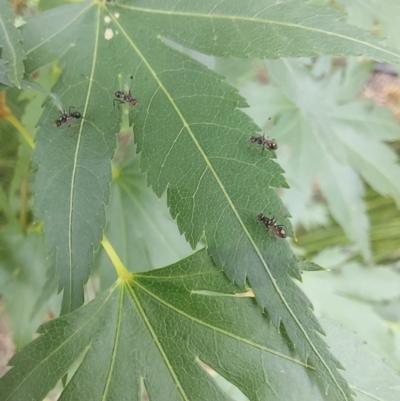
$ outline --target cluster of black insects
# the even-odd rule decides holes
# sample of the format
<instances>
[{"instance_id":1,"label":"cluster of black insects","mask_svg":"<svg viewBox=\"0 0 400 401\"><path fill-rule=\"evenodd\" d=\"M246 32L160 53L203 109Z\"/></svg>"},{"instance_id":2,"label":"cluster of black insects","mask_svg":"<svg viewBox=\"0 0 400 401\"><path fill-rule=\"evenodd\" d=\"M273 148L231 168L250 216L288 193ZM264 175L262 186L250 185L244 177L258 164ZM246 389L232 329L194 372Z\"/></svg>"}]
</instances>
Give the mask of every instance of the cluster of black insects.
<instances>
[{"instance_id":1,"label":"cluster of black insects","mask_svg":"<svg viewBox=\"0 0 400 401\"><path fill-rule=\"evenodd\" d=\"M287 234L284 226L277 224L276 218L270 218L261 213L257 217L258 221L263 222L266 227L276 236L282 238L286 238ZM113 100L114 108L117 101L118 106L121 104L127 104L134 107L139 101L133 97L130 90L125 91L118 91L114 93L115 97ZM60 116L54 123L55 127L60 127L63 123L68 124L74 119L78 119L82 118L81 112L70 110L75 108L71 106L68 112L60 110ZM276 150L278 147L274 139L270 140L263 135L261 136L254 136L250 137L250 142L255 143L262 146L262 154L265 148L267 148L272 151Z\"/></svg>"},{"instance_id":2,"label":"cluster of black insects","mask_svg":"<svg viewBox=\"0 0 400 401\"><path fill-rule=\"evenodd\" d=\"M60 127L64 122L67 126L72 122L74 118L78 119L82 118L82 114L80 112L76 111L71 112L71 108L72 109L76 108L72 106L69 109L68 114L66 111L60 110L60 115L58 119L54 123L55 127ZM115 92L115 99L113 99L113 104L115 108L115 101L119 105L124 103L129 105L134 106L138 103L138 100L132 96L130 89L124 92L120 91ZM129 79L133 79L132 75Z\"/></svg>"},{"instance_id":3,"label":"cluster of black insects","mask_svg":"<svg viewBox=\"0 0 400 401\"><path fill-rule=\"evenodd\" d=\"M266 227L276 236L282 238L286 238L287 234L284 226L277 224L276 218L269 218L261 213L257 217L258 221L263 222ZM272 151L276 150L278 148L277 144L274 139L270 140L263 135L261 136L254 136L250 137L250 142L255 143L262 146L262 152L264 152L264 149L267 148Z\"/></svg>"}]
</instances>

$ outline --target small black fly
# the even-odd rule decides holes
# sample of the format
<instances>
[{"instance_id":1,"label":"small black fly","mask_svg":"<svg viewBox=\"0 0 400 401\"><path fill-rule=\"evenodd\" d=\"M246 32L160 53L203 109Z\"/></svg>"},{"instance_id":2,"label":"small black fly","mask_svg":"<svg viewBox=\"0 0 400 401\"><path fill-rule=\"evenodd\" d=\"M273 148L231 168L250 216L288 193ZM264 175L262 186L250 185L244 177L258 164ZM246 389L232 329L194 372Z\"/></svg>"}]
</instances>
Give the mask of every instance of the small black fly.
<instances>
[{"instance_id":1,"label":"small black fly","mask_svg":"<svg viewBox=\"0 0 400 401\"><path fill-rule=\"evenodd\" d=\"M69 109L68 114L66 111L60 110L60 116L56 121L55 119L54 126L59 127L63 124L65 124L69 125L75 117L76 120L77 119L83 118L82 117L81 113L77 111L72 111L70 110L76 108L72 106Z\"/></svg>"},{"instance_id":2,"label":"small black fly","mask_svg":"<svg viewBox=\"0 0 400 401\"><path fill-rule=\"evenodd\" d=\"M124 91L119 91L115 92L115 99L113 99L113 104L115 108L115 103L116 101L119 107L119 104L127 104L131 106L135 106L138 102L138 100L132 96L130 87L132 84L133 80L133 76L130 76L131 83L129 86L126 81L124 88Z\"/></svg>"},{"instance_id":3,"label":"small black fly","mask_svg":"<svg viewBox=\"0 0 400 401\"><path fill-rule=\"evenodd\" d=\"M287 236L286 231L284 226L280 225L278 225L276 219L274 218L269 218L264 215L264 214L260 213L257 217L258 220L264 223L267 228L272 231L274 235L280 238L286 238Z\"/></svg>"}]
</instances>

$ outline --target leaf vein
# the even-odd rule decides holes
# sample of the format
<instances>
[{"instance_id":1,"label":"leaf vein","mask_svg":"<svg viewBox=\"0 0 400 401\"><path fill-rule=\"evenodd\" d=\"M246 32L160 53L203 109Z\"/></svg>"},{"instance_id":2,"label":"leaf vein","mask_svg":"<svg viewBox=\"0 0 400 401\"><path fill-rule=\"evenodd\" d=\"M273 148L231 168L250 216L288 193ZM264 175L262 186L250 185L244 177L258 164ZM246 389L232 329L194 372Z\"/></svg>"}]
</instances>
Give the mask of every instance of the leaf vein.
<instances>
[{"instance_id":1,"label":"leaf vein","mask_svg":"<svg viewBox=\"0 0 400 401\"><path fill-rule=\"evenodd\" d=\"M72 300L72 292L73 288L72 279L72 273L73 269L72 264L72 229L73 203L75 192L75 181L77 172L78 162L78 158L82 136L82 133L84 121L83 118L80 124L78 137L75 152L73 164L73 168L71 178L71 184L69 205L68 222L68 243L69 271L69 304L68 309L71 310ZM100 26L100 9L98 9L96 32L95 33L95 39L93 53L93 59L91 71L89 79L89 85L84 107L83 115L86 115L86 111L88 107L89 100L93 83L94 72L96 64L98 49Z\"/></svg>"},{"instance_id":2,"label":"leaf vein","mask_svg":"<svg viewBox=\"0 0 400 401\"><path fill-rule=\"evenodd\" d=\"M323 29L305 26L294 23L272 20L258 18L226 15L212 15L200 13L186 12L177 11L155 10L139 7L130 6L121 4L120 7L134 11L153 14L160 14L190 17L194 17L214 20L215 19L251 22L257 22L265 24L269 24L272 26L281 26L289 28L301 29L312 32L325 34L326 35L348 40L383 52L396 57L399 58L399 54L389 50L343 34L327 31Z\"/></svg>"},{"instance_id":3,"label":"leaf vein","mask_svg":"<svg viewBox=\"0 0 400 401\"><path fill-rule=\"evenodd\" d=\"M46 43L49 42L55 37L70 26L74 24L77 19L78 19L87 11L93 6L93 4L89 4L89 6L85 8L73 18L69 21L69 23L63 26L57 31L56 31L51 35L45 38L47 39L40 42L37 45L26 51L26 56L30 54L32 52Z\"/></svg>"},{"instance_id":4,"label":"leaf vein","mask_svg":"<svg viewBox=\"0 0 400 401\"><path fill-rule=\"evenodd\" d=\"M115 358L117 353L119 341L121 327L122 317L122 308L124 288L125 287L121 286L120 295L118 315L117 324L114 343L111 359L111 361L108 372L103 393L102 397L102 401L106 400L107 395L108 391L115 362Z\"/></svg>"},{"instance_id":5,"label":"leaf vein","mask_svg":"<svg viewBox=\"0 0 400 401\"><path fill-rule=\"evenodd\" d=\"M160 88L164 93L179 117L191 138L198 149L205 162L215 179L237 220L255 251L261 262L275 290L289 314L309 344L315 355L316 355L343 396L345 400L349 400L327 363L319 352L305 329L290 306L268 266L254 240L240 216L234 204L221 180L194 134L189 124L186 120L183 114L155 71L146 59L144 55L132 40L116 18L110 13L109 15L120 29L121 33L125 36L126 40L141 59ZM131 9L136 9L133 7L124 7Z\"/></svg>"},{"instance_id":6,"label":"leaf vein","mask_svg":"<svg viewBox=\"0 0 400 401\"><path fill-rule=\"evenodd\" d=\"M276 351L270 348L266 347L244 338L238 336L203 321L192 316L170 304L153 293L143 286L137 281L135 281L135 285L151 297L157 301L162 305L172 310L178 314L202 326L210 329L214 332L216 332L244 343L248 345L259 349L266 352L270 353L298 364L308 369L314 370L316 369L301 361ZM192 291L192 295L197 295L201 296L201 294L193 293Z\"/></svg>"}]
</instances>

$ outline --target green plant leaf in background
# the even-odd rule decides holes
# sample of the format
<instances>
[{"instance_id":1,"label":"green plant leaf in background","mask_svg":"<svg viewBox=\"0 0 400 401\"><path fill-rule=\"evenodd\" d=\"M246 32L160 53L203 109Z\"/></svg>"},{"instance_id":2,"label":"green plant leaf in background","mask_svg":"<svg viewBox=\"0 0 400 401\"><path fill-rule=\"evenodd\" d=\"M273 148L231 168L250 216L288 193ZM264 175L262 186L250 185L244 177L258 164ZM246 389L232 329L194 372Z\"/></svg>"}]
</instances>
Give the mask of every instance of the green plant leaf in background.
<instances>
[{"instance_id":1,"label":"green plant leaf in background","mask_svg":"<svg viewBox=\"0 0 400 401\"><path fill-rule=\"evenodd\" d=\"M348 15L347 20L350 24L358 26L364 29L372 31L382 38L383 43L398 49L400 48L400 30L399 25L397 22L400 15L400 3L396 0L385 0L383 7L381 2L379 2L372 0L365 0L361 1L355 0L336 0L343 5Z\"/></svg>"},{"instance_id":2,"label":"green plant leaf in background","mask_svg":"<svg viewBox=\"0 0 400 401\"><path fill-rule=\"evenodd\" d=\"M314 178L318 180L319 188L327 200L331 212L346 233L357 245L366 260L371 260L371 255L368 231L369 224L363 200L364 190L360 176L376 190L383 195L390 195L400 207L400 192L398 185L400 170L395 153L382 141L392 141L400 139L400 130L397 123L387 110L376 107L364 100L353 100L357 92L357 86L347 84L353 75L357 77L359 73L350 59L348 68L324 79L317 78L310 69L294 60L282 60L267 62L267 69L274 84L279 86L261 86L256 97L250 93L254 88L241 90L250 104L249 114L263 125L267 109L280 116L275 130L269 134L280 143L279 159L287 173L289 183L294 187L303 191L311 190ZM272 103L279 91L286 101Z\"/></svg>"},{"instance_id":3,"label":"green plant leaf in background","mask_svg":"<svg viewBox=\"0 0 400 401\"><path fill-rule=\"evenodd\" d=\"M323 318L321 323L328 336L328 342L333 353L339 357L346 369L344 375L350 384L350 387L356 392L358 401L369 401L373 400L392 401L398 400L400 396L400 380L396 372L386 365L384 360L373 353L367 343L359 338L354 331L351 331L343 327L336 322L326 318Z\"/></svg>"},{"instance_id":4,"label":"green plant leaf in background","mask_svg":"<svg viewBox=\"0 0 400 401\"><path fill-rule=\"evenodd\" d=\"M2 226L7 223L16 223L17 219L16 209L20 207L20 201L12 202L9 195L13 191L15 174L19 167L20 161L18 156L20 144L19 139L19 134L15 124L24 116L27 111L28 102L20 98L20 91L15 88L11 88L1 94L1 113L3 118L0 118L0 180L2 188L2 200L0 208L0 225ZM28 154L24 161L26 160L29 166L31 154ZM1 212L5 214L5 219L1 216ZM18 189L20 191L21 185Z\"/></svg>"},{"instance_id":5,"label":"green plant leaf in background","mask_svg":"<svg viewBox=\"0 0 400 401\"><path fill-rule=\"evenodd\" d=\"M129 266L135 271L145 271L171 264L187 256L193 252L191 247L180 234L176 224L172 219L167 208L165 195L160 201L155 194L147 187L145 177L140 173L138 156L134 156L135 148L133 144L133 137L131 133L122 131L118 136L118 145L116 155L114 159L114 178L111 188L111 199L107 209L107 226L105 232L106 236L114 246L124 265ZM94 266L94 272L100 276L100 288L105 289L112 285L116 277L106 253L102 247L96 257L96 262Z\"/></svg>"},{"instance_id":6,"label":"green plant leaf in background","mask_svg":"<svg viewBox=\"0 0 400 401\"><path fill-rule=\"evenodd\" d=\"M395 369L400 365L400 353L398 347L399 320L395 320L396 324L390 324L376 312L375 308L384 302L397 300L400 295L400 276L392 266L377 266L373 268L366 268L358 263L347 261L353 255L345 248L335 247L324 250L313 259L316 263L321 264L331 269L330 273L309 274L304 273L301 287L313 302L317 316L325 316L340 321L349 329L358 333L369 345L375 352L383 356L387 364Z\"/></svg>"},{"instance_id":7,"label":"green plant leaf in background","mask_svg":"<svg viewBox=\"0 0 400 401\"><path fill-rule=\"evenodd\" d=\"M0 4L0 39L1 59L5 61L5 70L10 81L19 88L24 71L24 63L23 65L24 53L21 44L22 40L22 36L20 32L13 24L15 16L12 11L10 1L2 1Z\"/></svg>"},{"instance_id":8,"label":"green plant leaf in background","mask_svg":"<svg viewBox=\"0 0 400 401\"><path fill-rule=\"evenodd\" d=\"M399 247L398 234L400 231L400 216L399 211L395 203L391 198L383 197L370 188L368 188L366 194L365 200L371 225L370 232L371 241L373 256L375 264L392 264L397 262L399 258ZM337 245L343 246L349 243L349 240L342 231L341 227L334 223L326 227L319 227L312 230L308 227L306 232L301 229L296 232L298 242L297 246L301 247L305 256L309 257L313 257L324 248L331 247ZM301 222L303 226L306 220L302 218Z\"/></svg>"},{"instance_id":9,"label":"green plant leaf in background","mask_svg":"<svg viewBox=\"0 0 400 401\"><path fill-rule=\"evenodd\" d=\"M36 232L29 232L25 236L17 226L9 226L0 230L0 293L10 320L14 343L19 348L32 340L34 332L43 321L45 315L55 315L60 303L53 295L44 301L39 309L35 307L35 303L40 297L42 288L45 282L49 261L46 254L42 235Z\"/></svg>"}]
</instances>

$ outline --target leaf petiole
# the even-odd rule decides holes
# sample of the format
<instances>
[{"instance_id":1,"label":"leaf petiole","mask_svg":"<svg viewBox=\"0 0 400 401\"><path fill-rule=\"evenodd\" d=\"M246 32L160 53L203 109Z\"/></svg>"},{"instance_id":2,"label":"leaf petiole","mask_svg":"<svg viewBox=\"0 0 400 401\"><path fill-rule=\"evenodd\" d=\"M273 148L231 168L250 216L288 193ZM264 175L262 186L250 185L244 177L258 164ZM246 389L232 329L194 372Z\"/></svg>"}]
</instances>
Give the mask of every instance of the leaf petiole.
<instances>
[{"instance_id":1,"label":"leaf petiole","mask_svg":"<svg viewBox=\"0 0 400 401\"><path fill-rule=\"evenodd\" d=\"M119 278L119 281L127 282L131 280L133 274L127 270L113 247L106 237L107 236L103 236L101 243L103 247L110 259L116 271Z\"/></svg>"}]
</instances>

